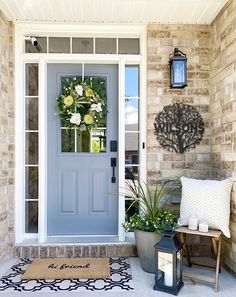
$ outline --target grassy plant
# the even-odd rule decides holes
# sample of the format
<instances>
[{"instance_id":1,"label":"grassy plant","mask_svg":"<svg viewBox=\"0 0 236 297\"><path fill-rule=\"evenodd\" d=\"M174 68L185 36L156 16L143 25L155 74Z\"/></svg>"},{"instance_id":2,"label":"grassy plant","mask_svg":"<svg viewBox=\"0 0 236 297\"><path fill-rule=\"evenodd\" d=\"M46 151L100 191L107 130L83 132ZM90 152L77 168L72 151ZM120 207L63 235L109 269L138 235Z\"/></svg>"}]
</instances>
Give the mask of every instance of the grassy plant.
<instances>
[{"instance_id":1,"label":"grassy plant","mask_svg":"<svg viewBox=\"0 0 236 297\"><path fill-rule=\"evenodd\" d=\"M176 224L176 217L170 210L161 208L160 203L161 199L167 194L171 193L170 185L179 181L177 180L167 180L160 183L156 182L154 189L152 190L150 185L147 183L142 183L138 181L133 180L128 182L127 183L125 196L131 198L131 203L127 211L132 207L138 208L139 213L136 213L132 216L126 219L126 221L123 226L126 231L137 229L145 231L157 232L161 232L168 227L175 228Z\"/></svg>"}]
</instances>

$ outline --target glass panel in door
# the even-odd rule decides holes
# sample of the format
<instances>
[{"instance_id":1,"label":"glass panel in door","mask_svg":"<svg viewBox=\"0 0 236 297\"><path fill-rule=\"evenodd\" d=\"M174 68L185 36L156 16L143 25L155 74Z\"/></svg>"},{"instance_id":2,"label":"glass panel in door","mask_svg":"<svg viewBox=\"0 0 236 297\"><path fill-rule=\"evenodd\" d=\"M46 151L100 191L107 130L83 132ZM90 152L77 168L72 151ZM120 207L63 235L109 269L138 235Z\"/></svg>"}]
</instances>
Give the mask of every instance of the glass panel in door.
<instances>
[{"instance_id":1,"label":"glass panel in door","mask_svg":"<svg viewBox=\"0 0 236 297\"><path fill-rule=\"evenodd\" d=\"M79 113L81 117L81 121L77 128L76 124L72 127L68 127L68 122L61 120L61 152L66 153L102 153L106 152L106 141L107 119L106 85L106 79L99 77L85 77L83 81L81 77L63 77L61 83L62 85L61 90L69 89L71 80L76 81L75 85L80 85L86 83L90 85L96 92L93 96L98 96L103 99L104 106L102 108L101 116L99 117L95 115L91 118L92 120L92 125L95 124L94 128L90 129L86 123L85 117L91 114L91 110L92 102L88 102L87 98L82 98L79 102L74 100L73 105L68 107L68 112ZM77 91L72 91L72 95ZM92 97L90 101L95 101Z\"/></svg>"}]
</instances>

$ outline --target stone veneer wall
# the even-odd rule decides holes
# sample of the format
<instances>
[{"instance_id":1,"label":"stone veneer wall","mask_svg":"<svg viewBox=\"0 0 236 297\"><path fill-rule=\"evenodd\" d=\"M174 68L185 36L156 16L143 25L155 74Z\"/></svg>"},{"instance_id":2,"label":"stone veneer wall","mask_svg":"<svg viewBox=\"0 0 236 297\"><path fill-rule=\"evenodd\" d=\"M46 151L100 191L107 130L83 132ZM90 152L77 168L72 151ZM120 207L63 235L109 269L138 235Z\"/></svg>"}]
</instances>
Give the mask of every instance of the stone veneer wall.
<instances>
[{"instance_id":1,"label":"stone veneer wall","mask_svg":"<svg viewBox=\"0 0 236 297\"><path fill-rule=\"evenodd\" d=\"M15 132L14 127L15 123L14 118L14 71L13 40L13 23L8 22L0 11L0 97L1 101L0 108L0 261L9 257L12 253L14 241L14 165L14 138Z\"/></svg>"},{"instance_id":2,"label":"stone veneer wall","mask_svg":"<svg viewBox=\"0 0 236 297\"><path fill-rule=\"evenodd\" d=\"M210 93L210 61L211 53L210 26L204 25L165 25L153 24L148 26L148 56L147 60L148 74L147 107L148 118L147 123L147 139L148 179L150 183L154 183L157 178L161 179L175 177L184 175L189 177L204 178L211 176L211 132ZM177 102L192 104L201 114L205 123L205 130L204 137L200 144L193 150L187 153L181 154L171 153L161 147L155 138L153 124L156 113L162 110L165 105L168 105ZM188 56L188 86L183 89L169 89L169 55L176 46ZM209 238L189 237L191 253L195 255L199 255L199 253L206 255L210 253ZM201 245L199 249L199 242Z\"/></svg>"},{"instance_id":3,"label":"stone veneer wall","mask_svg":"<svg viewBox=\"0 0 236 297\"><path fill-rule=\"evenodd\" d=\"M223 178L231 176L236 177L235 171L236 169L236 0L231 0L224 8L212 23L212 49L211 58L212 64L211 81L212 85L211 96L212 122L212 154L213 176L217 178ZM236 272L236 183L234 183L233 191L231 201L231 218L230 223L231 235L231 239L224 238L223 243L223 261L230 269Z\"/></svg>"}]
</instances>

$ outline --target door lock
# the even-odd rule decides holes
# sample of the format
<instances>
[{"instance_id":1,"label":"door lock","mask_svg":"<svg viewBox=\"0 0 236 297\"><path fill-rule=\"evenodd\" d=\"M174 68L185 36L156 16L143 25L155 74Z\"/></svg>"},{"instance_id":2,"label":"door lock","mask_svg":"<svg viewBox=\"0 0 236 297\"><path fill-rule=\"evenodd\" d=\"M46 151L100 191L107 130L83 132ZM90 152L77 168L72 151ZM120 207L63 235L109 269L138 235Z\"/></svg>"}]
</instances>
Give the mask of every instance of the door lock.
<instances>
[{"instance_id":1,"label":"door lock","mask_svg":"<svg viewBox=\"0 0 236 297\"><path fill-rule=\"evenodd\" d=\"M110 142L110 151L113 152L117 152L117 141L113 140L111 141Z\"/></svg>"}]
</instances>

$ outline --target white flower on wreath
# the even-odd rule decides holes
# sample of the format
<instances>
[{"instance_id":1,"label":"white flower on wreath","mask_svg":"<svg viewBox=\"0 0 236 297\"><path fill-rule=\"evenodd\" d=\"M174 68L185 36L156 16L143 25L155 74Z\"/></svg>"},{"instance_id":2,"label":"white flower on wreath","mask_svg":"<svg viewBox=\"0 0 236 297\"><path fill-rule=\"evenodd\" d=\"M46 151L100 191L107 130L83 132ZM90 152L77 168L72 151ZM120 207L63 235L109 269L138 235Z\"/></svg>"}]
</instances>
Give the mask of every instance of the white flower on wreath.
<instances>
[{"instance_id":1,"label":"white flower on wreath","mask_svg":"<svg viewBox=\"0 0 236 297\"><path fill-rule=\"evenodd\" d=\"M91 108L91 111L101 112L102 110L101 103L96 103L98 104L92 104L90 110Z\"/></svg>"},{"instance_id":2,"label":"white flower on wreath","mask_svg":"<svg viewBox=\"0 0 236 297\"><path fill-rule=\"evenodd\" d=\"M80 125L81 121L81 117L80 113L76 113L72 114L72 115L70 119L70 123L75 124L78 126Z\"/></svg>"},{"instance_id":3,"label":"white flower on wreath","mask_svg":"<svg viewBox=\"0 0 236 297\"><path fill-rule=\"evenodd\" d=\"M81 85L77 85L76 87L75 85L75 89L79 96L82 96L83 94L83 87Z\"/></svg>"}]
</instances>

